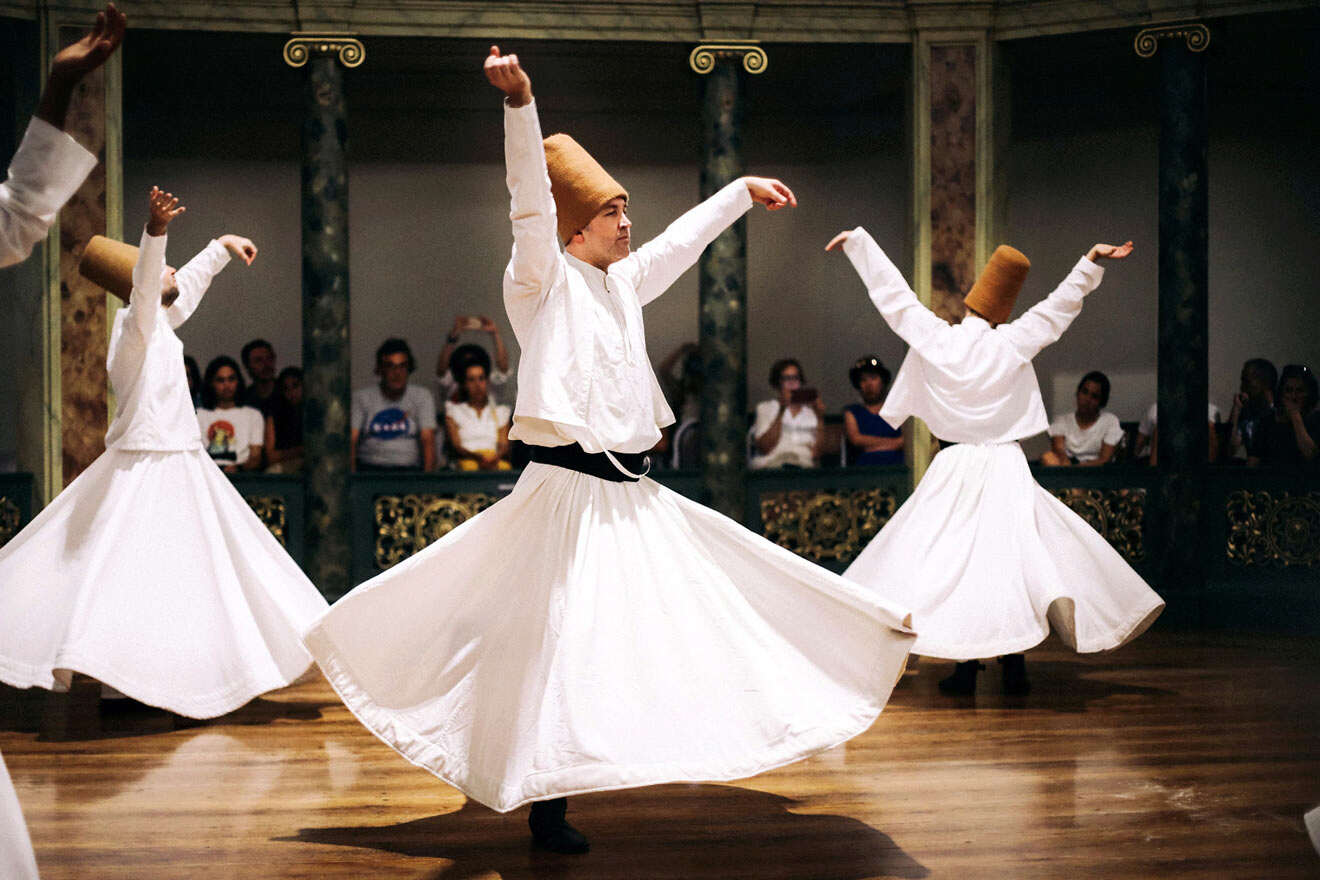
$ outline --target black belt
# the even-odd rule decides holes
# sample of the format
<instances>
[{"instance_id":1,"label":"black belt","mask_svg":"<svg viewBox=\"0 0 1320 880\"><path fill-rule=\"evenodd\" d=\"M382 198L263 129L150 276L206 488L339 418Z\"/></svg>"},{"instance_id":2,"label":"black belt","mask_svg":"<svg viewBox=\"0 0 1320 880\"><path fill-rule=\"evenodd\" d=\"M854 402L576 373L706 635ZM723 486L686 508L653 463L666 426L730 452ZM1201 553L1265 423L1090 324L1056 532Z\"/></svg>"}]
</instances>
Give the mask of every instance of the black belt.
<instances>
[{"instance_id":1,"label":"black belt","mask_svg":"<svg viewBox=\"0 0 1320 880\"><path fill-rule=\"evenodd\" d=\"M572 444L550 447L534 445L530 447L530 461L570 469L586 475L617 482L637 482L636 478L630 477L621 472L604 453L587 454L577 442ZM644 475L650 466L648 453L624 453L611 451L611 455L625 468L632 473Z\"/></svg>"}]
</instances>

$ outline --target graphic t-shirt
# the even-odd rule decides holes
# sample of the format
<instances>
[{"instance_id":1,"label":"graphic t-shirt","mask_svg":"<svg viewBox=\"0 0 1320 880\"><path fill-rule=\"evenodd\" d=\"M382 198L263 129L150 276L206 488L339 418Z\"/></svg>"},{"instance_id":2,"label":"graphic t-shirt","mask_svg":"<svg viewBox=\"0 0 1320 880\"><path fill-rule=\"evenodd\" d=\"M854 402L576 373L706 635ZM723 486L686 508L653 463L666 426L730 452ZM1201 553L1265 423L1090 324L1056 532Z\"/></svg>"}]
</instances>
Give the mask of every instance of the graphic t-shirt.
<instances>
[{"instance_id":1,"label":"graphic t-shirt","mask_svg":"<svg viewBox=\"0 0 1320 880\"><path fill-rule=\"evenodd\" d=\"M252 446L261 446L264 440L264 419L259 410L245 406L214 410L202 408L196 411L203 443L209 455L220 465L241 465L248 461Z\"/></svg>"},{"instance_id":2,"label":"graphic t-shirt","mask_svg":"<svg viewBox=\"0 0 1320 880\"><path fill-rule=\"evenodd\" d=\"M357 453L359 462L373 466L419 468L423 465L418 437L421 431L436 428L436 413L434 399L430 391L422 387L410 384L398 400L389 400L376 384L360 389L353 395L350 427L359 430Z\"/></svg>"}]
</instances>

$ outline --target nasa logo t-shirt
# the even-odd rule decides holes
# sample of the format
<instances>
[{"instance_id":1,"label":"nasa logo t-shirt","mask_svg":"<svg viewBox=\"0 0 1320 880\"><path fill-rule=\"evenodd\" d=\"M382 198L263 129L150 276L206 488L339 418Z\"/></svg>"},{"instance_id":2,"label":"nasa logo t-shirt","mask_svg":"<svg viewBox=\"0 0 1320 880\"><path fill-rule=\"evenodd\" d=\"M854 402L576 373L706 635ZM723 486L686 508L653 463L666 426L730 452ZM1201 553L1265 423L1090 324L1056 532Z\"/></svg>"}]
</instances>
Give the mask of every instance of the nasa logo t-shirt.
<instances>
[{"instance_id":1,"label":"nasa logo t-shirt","mask_svg":"<svg viewBox=\"0 0 1320 880\"><path fill-rule=\"evenodd\" d=\"M351 426L359 431L358 460L369 465L396 467L422 467L422 458L418 439L421 431L435 428L436 418L434 399L429 390L409 383L400 399L390 401L376 384L354 392Z\"/></svg>"}]
</instances>

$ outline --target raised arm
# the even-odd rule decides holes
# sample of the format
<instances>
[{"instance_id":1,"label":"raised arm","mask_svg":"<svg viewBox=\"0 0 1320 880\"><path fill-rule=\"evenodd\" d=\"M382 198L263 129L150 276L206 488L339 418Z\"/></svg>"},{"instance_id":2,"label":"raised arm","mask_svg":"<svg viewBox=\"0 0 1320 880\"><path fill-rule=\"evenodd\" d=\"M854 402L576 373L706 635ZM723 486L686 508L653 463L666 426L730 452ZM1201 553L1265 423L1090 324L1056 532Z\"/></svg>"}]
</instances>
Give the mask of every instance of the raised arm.
<instances>
[{"instance_id":1,"label":"raised arm","mask_svg":"<svg viewBox=\"0 0 1320 880\"><path fill-rule=\"evenodd\" d=\"M672 222L663 233L640 248L619 266L618 271L629 271L640 301L643 306L659 297L689 268L695 263L704 249L725 229L739 218L757 201L772 211L797 204L795 196L789 188L778 179L746 177L734 181Z\"/></svg>"},{"instance_id":2,"label":"raised arm","mask_svg":"<svg viewBox=\"0 0 1320 880\"><path fill-rule=\"evenodd\" d=\"M514 236L513 252L503 280L506 306L515 301L539 297L552 285L562 267L557 234L556 212L546 166L542 134L528 76L521 68L516 55L502 56L497 46L492 46L483 67L489 81L504 93L506 179L511 201L510 218Z\"/></svg>"},{"instance_id":3,"label":"raised arm","mask_svg":"<svg viewBox=\"0 0 1320 880\"><path fill-rule=\"evenodd\" d=\"M153 186L149 196L149 218L144 231L138 259L133 271L128 317L144 339L149 339L155 327L156 310L160 308L165 269L165 254L168 224L187 209L171 194Z\"/></svg>"},{"instance_id":4,"label":"raised arm","mask_svg":"<svg viewBox=\"0 0 1320 880\"><path fill-rule=\"evenodd\" d=\"M1121 246L1097 244L1079 261L1064 281L1046 298L1016 320L1001 327L1000 330L1024 359L1030 360L1046 346L1058 340L1081 310L1084 297L1098 287L1105 273L1098 261L1102 259L1124 259L1134 250L1130 240Z\"/></svg>"},{"instance_id":5,"label":"raised arm","mask_svg":"<svg viewBox=\"0 0 1320 880\"><path fill-rule=\"evenodd\" d=\"M178 296L166 311L171 327L177 328L187 320L196 308L216 275L227 266L232 256L237 256L250 266L257 253L257 248L250 240L236 235L228 234L213 240L191 260L175 273L175 283L178 289Z\"/></svg>"},{"instance_id":6,"label":"raised arm","mask_svg":"<svg viewBox=\"0 0 1320 880\"><path fill-rule=\"evenodd\" d=\"M940 338L949 331L951 326L922 304L889 258L861 226L853 230L839 233L826 247L827 252L841 245L867 289L872 302L894 332L924 357L933 359L937 353Z\"/></svg>"}]
</instances>

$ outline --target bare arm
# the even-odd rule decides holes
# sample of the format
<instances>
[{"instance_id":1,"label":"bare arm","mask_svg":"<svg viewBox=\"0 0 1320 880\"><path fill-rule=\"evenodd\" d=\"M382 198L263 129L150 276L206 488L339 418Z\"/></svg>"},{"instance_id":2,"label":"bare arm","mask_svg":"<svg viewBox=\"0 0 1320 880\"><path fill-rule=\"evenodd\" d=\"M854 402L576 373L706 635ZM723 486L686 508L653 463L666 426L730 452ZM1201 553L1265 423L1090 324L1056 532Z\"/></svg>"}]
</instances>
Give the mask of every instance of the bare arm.
<instances>
[{"instance_id":1,"label":"bare arm","mask_svg":"<svg viewBox=\"0 0 1320 880\"><path fill-rule=\"evenodd\" d=\"M357 451L359 442L360 430L354 427L350 432L350 440L349 444L350 458L349 464L351 473L357 472Z\"/></svg>"},{"instance_id":2,"label":"bare arm","mask_svg":"<svg viewBox=\"0 0 1320 880\"><path fill-rule=\"evenodd\" d=\"M845 410L844 415L844 421L845 431L849 444L866 452L877 451L891 451L904 448L904 440L902 436L894 437L882 437L862 433L852 412Z\"/></svg>"},{"instance_id":3,"label":"bare arm","mask_svg":"<svg viewBox=\"0 0 1320 880\"><path fill-rule=\"evenodd\" d=\"M760 435L754 438L756 448L761 455L768 455L778 443L782 432L782 421L786 407L780 402L777 414L768 428Z\"/></svg>"},{"instance_id":4,"label":"bare arm","mask_svg":"<svg viewBox=\"0 0 1320 880\"><path fill-rule=\"evenodd\" d=\"M122 42L126 28L126 17L116 9L113 3L109 3L103 12L99 13L93 26L83 38L60 51L55 57L35 116L58 129L64 128L68 108L74 91L84 76L102 65Z\"/></svg>"},{"instance_id":5,"label":"bare arm","mask_svg":"<svg viewBox=\"0 0 1320 880\"><path fill-rule=\"evenodd\" d=\"M435 451L434 447L435 435L435 428L422 428L419 432L419 441L421 445L422 458L423 462L423 470L427 473L435 470Z\"/></svg>"},{"instance_id":6,"label":"bare arm","mask_svg":"<svg viewBox=\"0 0 1320 880\"><path fill-rule=\"evenodd\" d=\"M1094 467L1108 464L1112 459L1116 451L1116 446L1108 443L1103 443L1099 454L1097 458L1092 460L1079 462L1077 466L1084 467Z\"/></svg>"}]
</instances>

